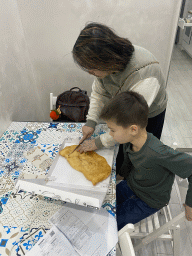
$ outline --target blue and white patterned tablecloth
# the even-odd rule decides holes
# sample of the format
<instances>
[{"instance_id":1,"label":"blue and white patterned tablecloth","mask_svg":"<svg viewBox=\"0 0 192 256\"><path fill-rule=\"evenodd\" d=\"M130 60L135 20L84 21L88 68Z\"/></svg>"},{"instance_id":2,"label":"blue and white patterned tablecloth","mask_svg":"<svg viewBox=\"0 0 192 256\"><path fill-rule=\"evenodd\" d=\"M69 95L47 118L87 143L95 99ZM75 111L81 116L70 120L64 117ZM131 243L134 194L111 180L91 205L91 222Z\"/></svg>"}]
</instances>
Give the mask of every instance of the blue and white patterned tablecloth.
<instances>
[{"instance_id":1,"label":"blue and white patterned tablecloth","mask_svg":"<svg viewBox=\"0 0 192 256\"><path fill-rule=\"evenodd\" d=\"M52 123L30 122L12 122L11 124L0 139L0 256L12 255L22 256L26 254L33 246L51 227L49 221L50 217L62 207L65 203L61 201L37 195L20 190L21 191L15 191L14 186L15 182L22 173L34 173L39 170L34 166L24 157L24 153L37 146L48 155L50 159L54 159L54 157L58 151L61 144L66 137L73 137L82 136L82 123ZM118 146L115 146L115 155L112 169L111 182L107 194L103 203L103 207L107 209L111 214L115 216L116 202L116 195L115 191L116 181L115 169L116 163L115 161L118 150ZM94 137L106 132L107 125L101 124L96 127L95 133L91 136ZM115 255L115 247L108 255L113 256ZM44 173L48 172L44 169Z\"/></svg>"}]
</instances>

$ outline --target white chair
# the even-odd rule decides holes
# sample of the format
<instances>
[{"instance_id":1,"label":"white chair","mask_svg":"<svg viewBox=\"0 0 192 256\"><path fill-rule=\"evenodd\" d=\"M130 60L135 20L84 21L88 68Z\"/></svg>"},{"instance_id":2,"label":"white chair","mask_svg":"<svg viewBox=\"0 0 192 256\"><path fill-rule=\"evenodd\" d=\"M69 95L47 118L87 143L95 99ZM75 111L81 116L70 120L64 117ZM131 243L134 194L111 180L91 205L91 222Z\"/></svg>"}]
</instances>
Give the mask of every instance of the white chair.
<instances>
[{"instance_id":1,"label":"white chair","mask_svg":"<svg viewBox=\"0 0 192 256\"><path fill-rule=\"evenodd\" d=\"M50 111L56 109L56 106L57 96L53 96L53 93L50 93Z\"/></svg>"},{"instance_id":2,"label":"white chair","mask_svg":"<svg viewBox=\"0 0 192 256\"><path fill-rule=\"evenodd\" d=\"M56 106L57 96L53 96L53 93L50 93L50 111L56 109ZM52 121L51 117L50 120L51 121Z\"/></svg>"},{"instance_id":3,"label":"white chair","mask_svg":"<svg viewBox=\"0 0 192 256\"><path fill-rule=\"evenodd\" d=\"M117 249L117 256L121 255L123 256L134 255L133 248L135 252L156 239L167 240L171 241L173 248L173 256L180 256L180 228L179 223L185 220L185 212L180 213L177 217L172 218L169 206L170 205L166 206L156 213L137 223L130 227L130 224L128 224L119 231L118 234L119 239ZM164 213L166 223L161 226L159 219L159 214ZM138 239L138 241L133 245L131 239ZM130 254L127 254L127 251L130 251Z\"/></svg>"}]
</instances>

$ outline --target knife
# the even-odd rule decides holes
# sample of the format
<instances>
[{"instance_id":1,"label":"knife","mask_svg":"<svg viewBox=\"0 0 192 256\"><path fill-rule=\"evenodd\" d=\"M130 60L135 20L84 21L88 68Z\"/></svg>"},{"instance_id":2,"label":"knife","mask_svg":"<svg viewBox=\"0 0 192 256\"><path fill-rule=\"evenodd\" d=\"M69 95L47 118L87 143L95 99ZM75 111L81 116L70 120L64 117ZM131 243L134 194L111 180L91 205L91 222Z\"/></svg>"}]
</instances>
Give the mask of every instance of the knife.
<instances>
[{"instance_id":1,"label":"knife","mask_svg":"<svg viewBox=\"0 0 192 256\"><path fill-rule=\"evenodd\" d=\"M86 136L80 144L79 142L79 146L78 144L75 148L68 156L74 152L87 138Z\"/></svg>"}]
</instances>

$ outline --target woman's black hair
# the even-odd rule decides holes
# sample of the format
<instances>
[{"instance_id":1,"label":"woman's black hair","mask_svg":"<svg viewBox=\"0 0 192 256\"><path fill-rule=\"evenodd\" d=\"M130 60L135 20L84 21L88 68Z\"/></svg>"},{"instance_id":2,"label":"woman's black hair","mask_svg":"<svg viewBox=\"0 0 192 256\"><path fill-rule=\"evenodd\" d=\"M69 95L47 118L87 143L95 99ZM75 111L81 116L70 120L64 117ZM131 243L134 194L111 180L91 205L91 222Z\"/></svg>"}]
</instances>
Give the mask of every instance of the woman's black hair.
<instances>
[{"instance_id":1,"label":"woman's black hair","mask_svg":"<svg viewBox=\"0 0 192 256\"><path fill-rule=\"evenodd\" d=\"M105 25L98 23L93 22L86 25L84 29L80 33L79 37L77 39L72 52L74 60L81 67L86 70L96 70L113 72L114 71L123 71L130 60L134 51L134 47L128 39L120 37L113 32L110 28Z\"/></svg>"}]
</instances>

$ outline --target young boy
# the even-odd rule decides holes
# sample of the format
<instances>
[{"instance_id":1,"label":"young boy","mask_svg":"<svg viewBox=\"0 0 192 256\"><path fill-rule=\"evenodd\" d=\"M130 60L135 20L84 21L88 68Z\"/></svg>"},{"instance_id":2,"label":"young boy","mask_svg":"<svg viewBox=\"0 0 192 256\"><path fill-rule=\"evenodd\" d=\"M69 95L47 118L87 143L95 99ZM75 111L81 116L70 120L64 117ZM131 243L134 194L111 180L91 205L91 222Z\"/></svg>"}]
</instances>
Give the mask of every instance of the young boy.
<instances>
[{"instance_id":1,"label":"young boy","mask_svg":"<svg viewBox=\"0 0 192 256\"><path fill-rule=\"evenodd\" d=\"M118 184L116 188L117 206L116 210L118 230L122 228L128 223L136 223L154 213L163 207L168 204L175 176L175 174L182 178L188 178L189 186L184 206L187 220L192 221L192 157L187 154L178 152L160 142L153 134L147 133L146 128L148 120L148 106L143 96L135 92L122 92L112 99L102 110L100 117L107 123L110 133L114 140L123 145L124 161L118 173L125 179Z\"/></svg>"}]
</instances>

